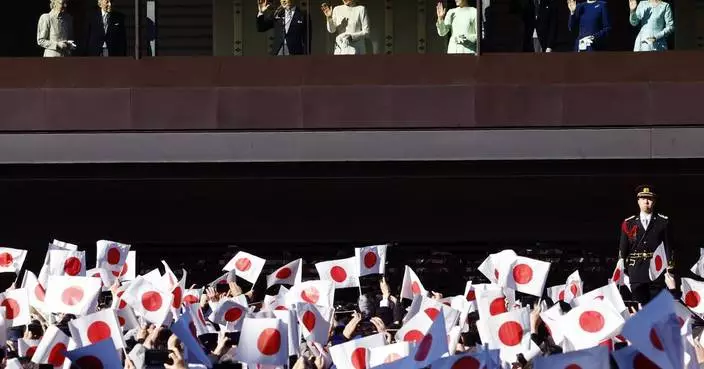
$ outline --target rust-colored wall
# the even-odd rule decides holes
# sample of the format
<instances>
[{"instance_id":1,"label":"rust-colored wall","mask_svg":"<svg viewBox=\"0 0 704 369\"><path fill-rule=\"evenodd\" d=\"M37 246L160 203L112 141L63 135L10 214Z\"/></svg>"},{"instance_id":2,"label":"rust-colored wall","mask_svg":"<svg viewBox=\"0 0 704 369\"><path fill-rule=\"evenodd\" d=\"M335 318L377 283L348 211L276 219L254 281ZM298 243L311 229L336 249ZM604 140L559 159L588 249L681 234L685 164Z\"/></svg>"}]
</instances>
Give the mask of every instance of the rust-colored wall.
<instances>
[{"instance_id":1,"label":"rust-colored wall","mask_svg":"<svg viewBox=\"0 0 704 369\"><path fill-rule=\"evenodd\" d=\"M409 55L397 56L269 58L231 57L127 59L0 59L0 131L121 130L303 129L418 128L562 126L620 126L704 124L700 107L704 93L704 52L671 52L656 54L612 53L582 54L495 54L480 56Z\"/></svg>"}]
</instances>

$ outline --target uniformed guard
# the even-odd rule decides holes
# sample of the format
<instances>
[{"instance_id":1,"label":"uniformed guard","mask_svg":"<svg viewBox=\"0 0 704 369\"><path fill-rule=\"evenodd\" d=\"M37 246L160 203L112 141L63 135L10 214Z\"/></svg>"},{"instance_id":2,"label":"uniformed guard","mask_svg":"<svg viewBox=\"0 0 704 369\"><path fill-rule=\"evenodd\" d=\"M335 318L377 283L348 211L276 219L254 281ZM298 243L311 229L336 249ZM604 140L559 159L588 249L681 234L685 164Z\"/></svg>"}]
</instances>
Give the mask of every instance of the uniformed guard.
<instances>
[{"instance_id":1,"label":"uniformed guard","mask_svg":"<svg viewBox=\"0 0 704 369\"><path fill-rule=\"evenodd\" d=\"M665 276L669 285L674 279L671 272L674 267L673 258L673 247L668 216L653 212L656 198L652 185L641 185L636 188L637 203L640 209L640 213L624 220L621 226L619 249L619 257L624 259L626 272L630 279L633 298L642 304L645 304L665 287ZM653 253L662 242L663 242L668 261L668 268L666 272L654 281L650 281L649 266Z\"/></svg>"}]
</instances>

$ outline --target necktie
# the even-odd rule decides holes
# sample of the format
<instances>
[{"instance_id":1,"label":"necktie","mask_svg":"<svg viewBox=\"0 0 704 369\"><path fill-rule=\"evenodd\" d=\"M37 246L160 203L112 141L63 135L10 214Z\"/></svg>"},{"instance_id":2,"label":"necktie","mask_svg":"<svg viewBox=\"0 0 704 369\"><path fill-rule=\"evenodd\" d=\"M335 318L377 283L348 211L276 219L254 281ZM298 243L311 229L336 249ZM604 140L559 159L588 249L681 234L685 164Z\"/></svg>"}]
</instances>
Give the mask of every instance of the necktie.
<instances>
[{"instance_id":1,"label":"necktie","mask_svg":"<svg viewBox=\"0 0 704 369\"><path fill-rule=\"evenodd\" d=\"M103 18L104 32L107 33L108 25L108 13L104 13L103 16Z\"/></svg>"},{"instance_id":2,"label":"necktie","mask_svg":"<svg viewBox=\"0 0 704 369\"><path fill-rule=\"evenodd\" d=\"M644 221L644 226L647 230L647 228L649 224L650 219L649 218L645 218Z\"/></svg>"}]
</instances>

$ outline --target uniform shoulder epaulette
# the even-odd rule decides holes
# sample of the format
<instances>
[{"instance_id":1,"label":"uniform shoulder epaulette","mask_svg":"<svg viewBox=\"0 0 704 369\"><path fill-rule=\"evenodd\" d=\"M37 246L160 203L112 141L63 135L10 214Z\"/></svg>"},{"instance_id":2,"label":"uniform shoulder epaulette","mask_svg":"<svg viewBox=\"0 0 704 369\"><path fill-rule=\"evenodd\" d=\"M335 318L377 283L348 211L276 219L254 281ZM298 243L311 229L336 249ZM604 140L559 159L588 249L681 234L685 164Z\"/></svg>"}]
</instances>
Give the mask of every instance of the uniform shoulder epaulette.
<instances>
[{"instance_id":1,"label":"uniform shoulder epaulette","mask_svg":"<svg viewBox=\"0 0 704 369\"><path fill-rule=\"evenodd\" d=\"M660 213L658 213L658 216L664 219L668 219L668 217Z\"/></svg>"},{"instance_id":2,"label":"uniform shoulder epaulette","mask_svg":"<svg viewBox=\"0 0 704 369\"><path fill-rule=\"evenodd\" d=\"M635 215L631 216L630 217L625 219L624 221L628 221L635 218Z\"/></svg>"}]
</instances>

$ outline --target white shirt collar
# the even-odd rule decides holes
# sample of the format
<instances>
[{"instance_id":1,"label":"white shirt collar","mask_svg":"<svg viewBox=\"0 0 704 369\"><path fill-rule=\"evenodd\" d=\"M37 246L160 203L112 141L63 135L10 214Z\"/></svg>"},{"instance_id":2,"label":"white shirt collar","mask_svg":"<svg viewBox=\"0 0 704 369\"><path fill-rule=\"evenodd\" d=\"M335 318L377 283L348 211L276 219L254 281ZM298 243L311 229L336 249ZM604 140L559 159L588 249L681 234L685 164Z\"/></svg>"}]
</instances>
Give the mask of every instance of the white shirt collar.
<instances>
[{"instance_id":1,"label":"white shirt collar","mask_svg":"<svg viewBox=\"0 0 704 369\"><path fill-rule=\"evenodd\" d=\"M651 213L640 212L640 219L651 219L653 214Z\"/></svg>"},{"instance_id":2,"label":"white shirt collar","mask_svg":"<svg viewBox=\"0 0 704 369\"><path fill-rule=\"evenodd\" d=\"M105 17L108 13L106 12L102 9L101 8L101 13L102 17Z\"/></svg>"}]
</instances>

